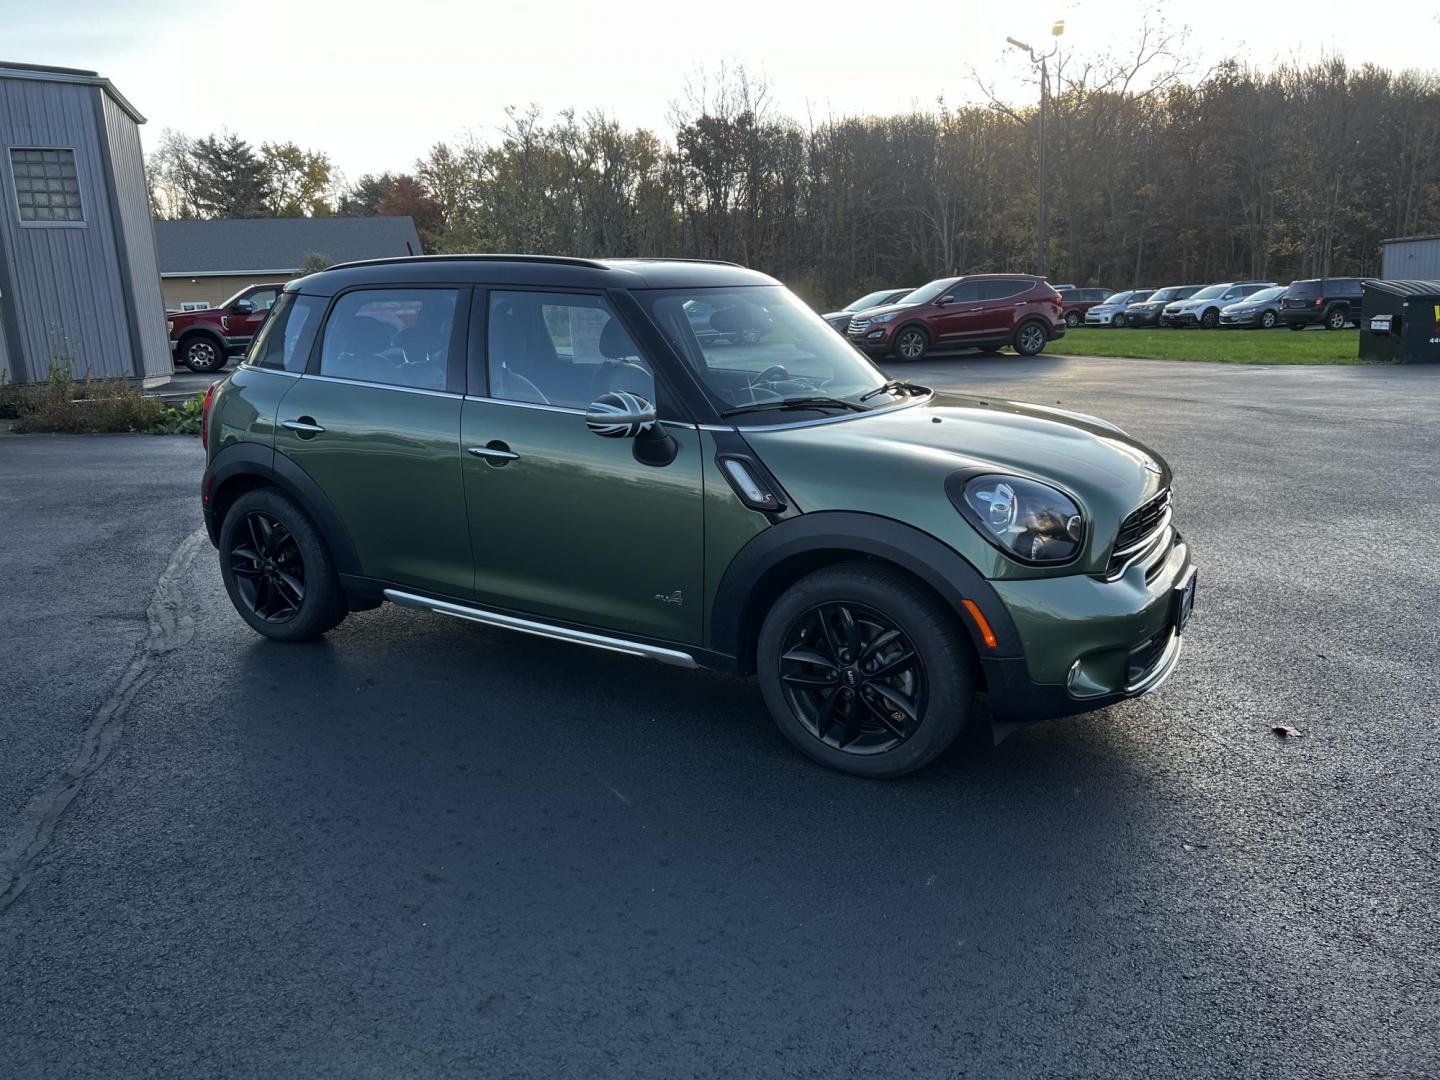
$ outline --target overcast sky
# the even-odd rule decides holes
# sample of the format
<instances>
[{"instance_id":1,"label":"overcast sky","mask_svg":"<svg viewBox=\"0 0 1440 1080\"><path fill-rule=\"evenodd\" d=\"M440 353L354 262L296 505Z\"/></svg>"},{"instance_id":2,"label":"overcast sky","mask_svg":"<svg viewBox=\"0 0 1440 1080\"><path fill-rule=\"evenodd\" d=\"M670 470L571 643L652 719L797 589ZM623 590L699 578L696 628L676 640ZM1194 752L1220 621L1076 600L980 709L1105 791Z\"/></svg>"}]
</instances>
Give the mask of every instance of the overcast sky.
<instances>
[{"instance_id":1,"label":"overcast sky","mask_svg":"<svg viewBox=\"0 0 1440 1080\"><path fill-rule=\"evenodd\" d=\"M1048 45L1051 21L1065 19L1064 47L1080 55L1127 50L1147 11L1156 25L1188 28L1192 64L1198 72L1228 54L1262 65L1335 53L1356 64L1440 68L1440 23L1435 0L1392 0L1371 10L1355 0L1144 2L1137 0L1035 0L1017 4L968 0L897 4L770 0L674 0L457 2L453 0L286 0L258 3L183 0L0 0L0 59L91 68L109 77L148 119L147 146L168 126L196 135L227 128L254 142L291 140L328 151L346 175L406 167L435 141L474 134L493 139L508 105L605 110L625 124L665 130L669 105L698 70L739 64L768 78L776 105L796 117L894 112L915 105L978 100L972 67L1009 99L1029 100L1025 59L1005 45L1006 35Z\"/></svg>"}]
</instances>

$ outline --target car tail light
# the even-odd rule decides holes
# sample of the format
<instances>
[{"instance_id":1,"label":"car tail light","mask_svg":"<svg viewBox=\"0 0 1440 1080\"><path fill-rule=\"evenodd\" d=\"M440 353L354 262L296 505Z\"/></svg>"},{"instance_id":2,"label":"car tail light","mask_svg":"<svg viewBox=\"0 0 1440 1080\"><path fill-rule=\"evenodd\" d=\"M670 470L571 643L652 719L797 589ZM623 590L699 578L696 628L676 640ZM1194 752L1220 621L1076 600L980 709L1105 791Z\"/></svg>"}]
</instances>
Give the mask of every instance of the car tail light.
<instances>
[{"instance_id":1,"label":"car tail light","mask_svg":"<svg viewBox=\"0 0 1440 1080\"><path fill-rule=\"evenodd\" d=\"M201 428L201 433L202 448L208 448L208 427L210 413L215 393L223 380L218 380L209 385L204 395L202 407Z\"/></svg>"},{"instance_id":2,"label":"car tail light","mask_svg":"<svg viewBox=\"0 0 1440 1080\"><path fill-rule=\"evenodd\" d=\"M1317 296L1314 302L1314 306L1323 306L1324 301L1324 297L1321 296Z\"/></svg>"}]
</instances>

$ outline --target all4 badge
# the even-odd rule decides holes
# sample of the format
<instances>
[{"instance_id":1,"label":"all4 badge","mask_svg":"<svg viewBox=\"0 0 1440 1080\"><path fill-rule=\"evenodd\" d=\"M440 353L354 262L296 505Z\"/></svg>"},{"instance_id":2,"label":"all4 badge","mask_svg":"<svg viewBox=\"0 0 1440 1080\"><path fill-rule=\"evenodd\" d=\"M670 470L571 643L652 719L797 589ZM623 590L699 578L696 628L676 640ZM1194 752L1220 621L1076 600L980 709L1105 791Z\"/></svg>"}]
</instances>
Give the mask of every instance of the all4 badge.
<instances>
[{"instance_id":1,"label":"all4 badge","mask_svg":"<svg viewBox=\"0 0 1440 1080\"><path fill-rule=\"evenodd\" d=\"M678 606L683 605L684 600L683 591L677 589L668 594L662 593L655 594L654 599L662 603L673 604Z\"/></svg>"}]
</instances>

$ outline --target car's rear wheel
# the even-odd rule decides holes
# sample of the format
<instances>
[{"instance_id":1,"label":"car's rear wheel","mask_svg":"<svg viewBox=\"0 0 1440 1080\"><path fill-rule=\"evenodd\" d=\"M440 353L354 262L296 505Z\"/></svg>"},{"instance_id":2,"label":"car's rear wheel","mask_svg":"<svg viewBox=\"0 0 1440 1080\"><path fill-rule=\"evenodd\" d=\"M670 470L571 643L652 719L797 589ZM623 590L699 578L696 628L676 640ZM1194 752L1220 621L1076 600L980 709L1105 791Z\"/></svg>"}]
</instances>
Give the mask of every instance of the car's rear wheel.
<instances>
[{"instance_id":1,"label":"car's rear wheel","mask_svg":"<svg viewBox=\"0 0 1440 1080\"><path fill-rule=\"evenodd\" d=\"M236 611L260 634L278 641L302 641L324 634L344 619L348 606L323 538L303 510L289 497L274 489L264 488L242 494L227 512L220 528L219 543L222 578Z\"/></svg>"},{"instance_id":2,"label":"car's rear wheel","mask_svg":"<svg viewBox=\"0 0 1440 1080\"><path fill-rule=\"evenodd\" d=\"M1265 329L1273 329L1278 321L1275 312L1267 310L1262 313L1259 320L1259 325Z\"/></svg>"},{"instance_id":3,"label":"car's rear wheel","mask_svg":"<svg viewBox=\"0 0 1440 1080\"><path fill-rule=\"evenodd\" d=\"M905 327L894 339L893 350L896 357L908 361L914 361L922 359L928 350L930 342L928 335L921 327Z\"/></svg>"},{"instance_id":4,"label":"car's rear wheel","mask_svg":"<svg viewBox=\"0 0 1440 1080\"><path fill-rule=\"evenodd\" d=\"M1212 308L1205 311L1202 315L1200 321L1201 327L1207 329L1213 329L1218 326L1220 317L1218 310Z\"/></svg>"},{"instance_id":5,"label":"car's rear wheel","mask_svg":"<svg viewBox=\"0 0 1440 1080\"><path fill-rule=\"evenodd\" d=\"M1325 325L1328 330L1343 330L1348 321L1348 313L1342 308L1336 308L1326 316Z\"/></svg>"},{"instance_id":6,"label":"car's rear wheel","mask_svg":"<svg viewBox=\"0 0 1440 1080\"><path fill-rule=\"evenodd\" d=\"M224 366L226 358L222 348L217 340L207 335L197 335L182 341L179 349L181 362L189 369L198 373L206 373L219 370Z\"/></svg>"},{"instance_id":7,"label":"car's rear wheel","mask_svg":"<svg viewBox=\"0 0 1440 1080\"><path fill-rule=\"evenodd\" d=\"M1077 312L1072 311L1065 313L1065 323L1067 327L1072 328L1079 327L1081 320L1080 316Z\"/></svg>"},{"instance_id":8,"label":"car's rear wheel","mask_svg":"<svg viewBox=\"0 0 1440 1080\"><path fill-rule=\"evenodd\" d=\"M1012 341L1012 345L1016 352L1023 356L1032 356L1041 352L1048 340L1048 334L1044 326L1035 321L1027 321L1017 328Z\"/></svg>"},{"instance_id":9,"label":"car's rear wheel","mask_svg":"<svg viewBox=\"0 0 1440 1080\"><path fill-rule=\"evenodd\" d=\"M886 567L852 563L822 569L797 582L781 596L766 617L758 643L758 666L763 696L779 728L796 747L819 763L844 772L866 777L895 777L923 767L949 746L971 718L974 692L973 655L964 632L942 602L902 573Z\"/></svg>"}]
</instances>

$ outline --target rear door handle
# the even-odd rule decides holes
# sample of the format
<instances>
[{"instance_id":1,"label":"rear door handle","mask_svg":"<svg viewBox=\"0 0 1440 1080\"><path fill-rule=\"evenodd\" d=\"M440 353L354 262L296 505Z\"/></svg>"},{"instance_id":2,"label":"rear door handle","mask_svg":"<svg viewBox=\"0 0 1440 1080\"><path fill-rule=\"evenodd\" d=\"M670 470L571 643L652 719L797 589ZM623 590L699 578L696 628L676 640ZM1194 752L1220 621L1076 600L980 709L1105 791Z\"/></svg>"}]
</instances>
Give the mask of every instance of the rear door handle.
<instances>
[{"instance_id":1,"label":"rear door handle","mask_svg":"<svg viewBox=\"0 0 1440 1080\"><path fill-rule=\"evenodd\" d=\"M326 429L315 422L313 418L307 416L292 420L282 421L280 427L299 433L311 435L324 433Z\"/></svg>"}]
</instances>

